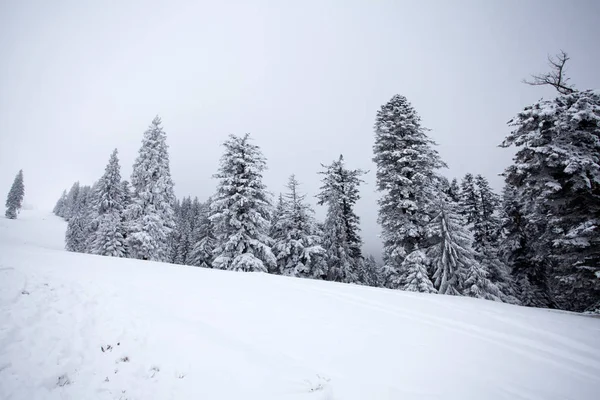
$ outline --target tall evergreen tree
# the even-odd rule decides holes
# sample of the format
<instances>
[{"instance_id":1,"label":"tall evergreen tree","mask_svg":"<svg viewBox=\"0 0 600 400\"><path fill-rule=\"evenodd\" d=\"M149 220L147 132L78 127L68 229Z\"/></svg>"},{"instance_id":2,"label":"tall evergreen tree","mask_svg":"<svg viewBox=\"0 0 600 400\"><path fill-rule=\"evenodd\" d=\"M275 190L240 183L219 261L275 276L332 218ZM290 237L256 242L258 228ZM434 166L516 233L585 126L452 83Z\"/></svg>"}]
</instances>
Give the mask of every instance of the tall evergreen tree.
<instances>
[{"instance_id":1,"label":"tall evergreen tree","mask_svg":"<svg viewBox=\"0 0 600 400\"><path fill-rule=\"evenodd\" d=\"M127 236L127 243L130 256L134 258L157 261L167 261L169 250L168 238L175 226L175 217L173 209L175 199L170 171L168 149L166 142L166 135L161 126L161 120L158 116L153 119L151 124L144 134L141 147L133 168L131 182L134 192L131 204L127 210L128 229Z\"/></svg>"},{"instance_id":2,"label":"tall evergreen tree","mask_svg":"<svg viewBox=\"0 0 600 400\"><path fill-rule=\"evenodd\" d=\"M389 286L396 287L402 280L402 263L405 257L419 246L422 248L426 227L433 214L432 208L436 198L435 181L437 177L435 171L445 166L438 154L433 148L435 144L426 134L427 129L421 126L420 117L405 97L396 94L390 101L381 107L376 116L375 129L374 161L377 166L377 189L383 194L379 202L379 222L382 228L382 236L384 244L384 257L385 269L390 276L386 279Z\"/></svg>"},{"instance_id":3,"label":"tall evergreen tree","mask_svg":"<svg viewBox=\"0 0 600 400\"><path fill-rule=\"evenodd\" d=\"M460 202L460 187L456 178L453 178L449 186L448 191L448 195L451 201L458 203Z\"/></svg>"},{"instance_id":4,"label":"tall evergreen tree","mask_svg":"<svg viewBox=\"0 0 600 400\"><path fill-rule=\"evenodd\" d=\"M53 213L58 216L63 217L64 217L64 210L66 205L67 199L67 193L65 189L57 202L53 210Z\"/></svg>"},{"instance_id":5,"label":"tall evergreen tree","mask_svg":"<svg viewBox=\"0 0 600 400\"><path fill-rule=\"evenodd\" d=\"M72 206L69 211L70 217L68 221L65 237L65 246L66 250L74 252L86 252L87 246L87 239L88 235L87 228L89 224L89 209L91 206L89 193L91 190L89 186L84 186L80 187L78 182L76 188L77 195Z\"/></svg>"},{"instance_id":6,"label":"tall evergreen tree","mask_svg":"<svg viewBox=\"0 0 600 400\"><path fill-rule=\"evenodd\" d=\"M199 205L192 236L193 238L193 245L191 250L188 264L201 267L212 268L212 264L214 256L213 254L216 247L217 241L215 235L215 231L213 223L210 218L212 200L210 197L205 203Z\"/></svg>"},{"instance_id":7,"label":"tall evergreen tree","mask_svg":"<svg viewBox=\"0 0 600 400\"><path fill-rule=\"evenodd\" d=\"M364 257L364 262L360 271L358 275L358 283L369 286L376 287L380 287L384 285L384 279L382 267L375 259L374 256L369 254L367 257Z\"/></svg>"},{"instance_id":8,"label":"tall evergreen tree","mask_svg":"<svg viewBox=\"0 0 600 400\"><path fill-rule=\"evenodd\" d=\"M600 94L595 91L578 91L571 89L553 100L543 100L525 108L509 123L514 129L502 143L503 148L513 146L518 149L513 164L505 172L506 183L513 188L515 201L522 205L521 210L525 230L534 241L529 242L528 267L524 264L514 267L515 271L541 294L542 300L549 297L549 303L568 310L580 311L600 305L600 208ZM511 258L516 258L521 249L514 249ZM508 236L519 236L519 231L509 231Z\"/></svg>"},{"instance_id":9,"label":"tall evergreen tree","mask_svg":"<svg viewBox=\"0 0 600 400\"><path fill-rule=\"evenodd\" d=\"M416 249L405 258L403 262L402 269L406 271L402 289L408 291L427 293L438 293L430 279L428 273L428 266L429 260L425 253L419 249Z\"/></svg>"},{"instance_id":10,"label":"tall evergreen tree","mask_svg":"<svg viewBox=\"0 0 600 400\"><path fill-rule=\"evenodd\" d=\"M447 199L441 199L438 204L438 215L432 220L430 235L436 243L427 249L427 255L431 261L435 288L442 294L457 295L461 294L490 299L497 299L499 292L495 284L488 280L486 270L477 262L478 254L471 247L469 235L465 227L465 221L460 215L455 204Z\"/></svg>"},{"instance_id":11,"label":"tall evergreen tree","mask_svg":"<svg viewBox=\"0 0 600 400\"><path fill-rule=\"evenodd\" d=\"M111 155L104 174L97 183L95 190L95 208L96 214L95 218L98 228L90 249L92 253L107 256L122 257L126 255L125 237L125 228L122 222L122 214L124 211L123 202L124 196L120 173L120 167L118 159L118 151L115 149Z\"/></svg>"},{"instance_id":12,"label":"tall evergreen tree","mask_svg":"<svg viewBox=\"0 0 600 400\"><path fill-rule=\"evenodd\" d=\"M517 189L510 185L506 185L503 191L502 206L502 229L503 233L499 249L502 260L512 268L512 276L515 286L517 296L523 305L537 307L550 307L552 303L548 294L547 274L540 259L535 254L535 244L538 234L534 229L535 225L529 224L525 217L525 204L518 199Z\"/></svg>"},{"instance_id":13,"label":"tall evergreen tree","mask_svg":"<svg viewBox=\"0 0 600 400\"><path fill-rule=\"evenodd\" d=\"M22 207L24 195L23 170L20 170L16 176L7 197L6 204L6 211L5 216L10 219L17 219L17 214Z\"/></svg>"},{"instance_id":14,"label":"tall evergreen tree","mask_svg":"<svg viewBox=\"0 0 600 400\"><path fill-rule=\"evenodd\" d=\"M465 220L467 224L474 224L480 220L480 198L475 185L475 179L471 173L467 173L464 177L461 183L460 200L459 202L461 206L460 210L461 214L465 216Z\"/></svg>"},{"instance_id":15,"label":"tall evergreen tree","mask_svg":"<svg viewBox=\"0 0 600 400\"><path fill-rule=\"evenodd\" d=\"M67 199L65 204L65 208L63 217L67 220L69 220L74 212L77 206L80 187L79 182L75 182L72 186L67 195Z\"/></svg>"},{"instance_id":16,"label":"tall evergreen tree","mask_svg":"<svg viewBox=\"0 0 600 400\"><path fill-rule=\"evenodd\" d=\"M192 246L192 234L194 217L191 197L187 197L182 200L179 212L178 221L176 227L175 257L173 262L177 264L185 264L189 256L188 254Z\"/></svg>"},{"instance_id":17,"label":"tall evergreen tree","mask_svg":"<svg viewBox=\"0 0 600 400\"><path fill-rule=\"evenodd\" d=\"M251 143L249 133L239 137L230 135L228 140L224 142L225 152L221 158L219 171L215 176L219 181L217 192L211 205L211 221L214 223L217 241L217 246L214 251L215 257L212 264L214 268L231 270L267 272L268 268L276 264L276 260L271 250L272 239L268 235L271 208L270 197L262 180L266 165L266 161L259 147Z\"/></svg>"},{"instance_id":18,"label":"tall evergreen tree","mask_svg":"<svg viewBox=\"0 0 600 400\"><path fill-rule=\"evenodd\" d=\"M305 201L306 196L298 191L299 183L293 174L289 179L287 186L287 191L280 200L282 210L276 223L277 231L281 232L281 236L276 239L273 248L279 267L279 271L282 275L304 277L313 277L315 273L315 267L321 260L324 250L320 245L321 239L316 233L316 228L312 209Z\"/></svg>"},{"instance_id":19,"label":"tall evergreen tree","mask_svg":"<svg viewBox=\"0 0 600 400\"><path fill-rule=\"evenodd\" d=\"M514 303L518 302L515 297L514 283L510 274L510 270L506 264L501 261L499 254L501 227L500 215L499 211L500 199L498 195L494 193L485 177L478 175L475 178L475 187L478 197L477 208L479 212L472 226L473 238L473 248L478 254L478 260L486 272L489 279L497 285L500 291L500 296L503 301Z\"/></svg>"},{"instance_id":20,"label":"tall evergreen tree","mask_svg":"<svg viewBox=\"0 0 600 400\"><path fill-rule=\"evenodd\" d=\"M318 195L319 205L327 205L327 216L324 224L323 241L327 262L327 272L329 280L344 282L356 282L363 259L361 249L362 240L360 238L359 218L354 211L355 204L360 197L358 188L362 181L360 177L366 173L361 170L350 170L346 166L342 155L330 165L323 165L324 171L319 173L323 175L321 191Z\"/></svg>"}]
</instances>

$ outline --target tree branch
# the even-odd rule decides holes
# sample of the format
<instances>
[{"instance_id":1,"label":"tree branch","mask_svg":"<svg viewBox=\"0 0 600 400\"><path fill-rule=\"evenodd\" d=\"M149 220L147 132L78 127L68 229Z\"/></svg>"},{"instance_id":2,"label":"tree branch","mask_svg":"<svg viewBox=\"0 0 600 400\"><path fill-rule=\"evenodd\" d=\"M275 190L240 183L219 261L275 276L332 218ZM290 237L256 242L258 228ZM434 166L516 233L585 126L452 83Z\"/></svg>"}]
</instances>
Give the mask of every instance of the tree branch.
<instances>
[{"instance_id":1,"label":"tree branch","mask_svg":"<svg viewBox=\"0 0 600 400\"><path fill-rule=\"evenodd\" d=\"M536 86L549 85L554 87L560 94L569 94L575 92L574 86L567 83L570 79L565 76L565 64L570 59L567 54L567 53L561 50L559 54L554 57L548 55L548 63L551 68L550 72L544 74L532 75L532 80L523 80L523 82L529 85Z\"/></svg>"}]
</instances>

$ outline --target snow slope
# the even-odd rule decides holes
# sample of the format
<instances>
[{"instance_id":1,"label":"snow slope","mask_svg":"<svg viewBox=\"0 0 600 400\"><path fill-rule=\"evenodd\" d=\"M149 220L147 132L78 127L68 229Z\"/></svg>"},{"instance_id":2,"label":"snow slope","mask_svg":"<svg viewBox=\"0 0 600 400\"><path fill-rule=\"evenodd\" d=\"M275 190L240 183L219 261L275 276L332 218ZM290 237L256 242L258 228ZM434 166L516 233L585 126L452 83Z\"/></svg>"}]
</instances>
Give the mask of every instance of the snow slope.
<instances>
[{"instance_id":1,"label":"snow slope","mask_svg":"<svg viewBox=\"0 0 600 400\"><path fill-rule=\"evenodd\" d=\"M467 298L409 293L252 273L238 273L63 252L64 222L49 214L24 210L18 220L0 219L0 399L313 399L317 400L414 399L572 399L577 400L598 399L600 384L600 319L569 313L520 307Z\"/></svg>"}]
</instances>

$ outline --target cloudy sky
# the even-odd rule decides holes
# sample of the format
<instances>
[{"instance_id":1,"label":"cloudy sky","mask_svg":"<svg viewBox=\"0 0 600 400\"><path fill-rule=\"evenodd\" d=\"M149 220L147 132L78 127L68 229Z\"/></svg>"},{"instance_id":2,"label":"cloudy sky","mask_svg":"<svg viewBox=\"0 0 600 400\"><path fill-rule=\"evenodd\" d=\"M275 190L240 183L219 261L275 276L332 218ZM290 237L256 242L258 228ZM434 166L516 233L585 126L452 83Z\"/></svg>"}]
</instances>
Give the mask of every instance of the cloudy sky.
<instances>
[{"instance_id":1,"label":"cloudy sky","mask_svg":"<svg viewBox=\"0 0 600 400\"><path fill-rule=\"evenodd\" d=\"M503 183L498 175L511 161L511 151L497 147L509 130L505 123L525 105L554 93L547 89L522 85L521 80L530 74L546 71L546 55L564 49L572 57L567 70L577 88L600 88L600 27L600 1L561 1L543 0L463 1L213 1L60 1L4 0L0 4L0 192L7 191L18 169L24 169L27 204L50 209L62 191L77 180L88 185L101 175L112 149L119 148L123 178L128 178L144 131L156 113L162 117L170 148L172 174L177 195L205 198L214 191L221 144L228 134L251 133L270 163L264 179L273 193L280 193L289 175L295 173L311 198L318 191L320 163L328 163L343 153L349 166L369 170L358 207L367 251L377 252L379 247L372 147L374 117L379 107L397 93L405 95L416 108L449 167L445 175L458 178L467 172L482 173L499 190Z\"/></svg>"}]
</instances>

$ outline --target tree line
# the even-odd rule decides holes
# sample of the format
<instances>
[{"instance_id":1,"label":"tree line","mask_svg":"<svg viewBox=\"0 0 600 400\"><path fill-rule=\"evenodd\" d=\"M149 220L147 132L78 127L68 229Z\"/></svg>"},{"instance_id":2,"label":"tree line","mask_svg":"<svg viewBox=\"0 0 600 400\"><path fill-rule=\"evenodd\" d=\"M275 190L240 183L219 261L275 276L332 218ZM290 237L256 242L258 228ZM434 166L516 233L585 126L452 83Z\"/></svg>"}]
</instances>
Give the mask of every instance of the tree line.
<instances>
[{"instance_id":1,"label":"tree line","mask_svg":"<svg viewBox=\"0 0 600 400\"><path fill-rule=\"evenodd\" d=\"M292 174L284 191L274 202L262 180L267 161L249 134L227 137L216 178L218 182L216 192L204 202L189 197L179 200L174 197L165 133L157 116L144 135L129 184L121 179L116 149L111 156L103 176L90 187L76 184L58 200L54 212L67 220L66 250L239 271L256 271L421 292L468 296L523 305L593 312L600 312L600 247L598 229L600 222L600 96L596 91L577 91L563 75L567 56L563 53L551 61L552 73L536 76L531 84L550 84L559 91L556 99L542 100L524 109L509 123L512 130L500 146L518 148L513 164L504 171L505 185L501 195L494 192L485 176L469 174L449 182L440 172L446 167L413 105L402 95L393 96L375 115L373 156L379 200L379 221L383 246L382 264L361 252L360 219L354 211L364 171L347 167L343 155L322 167L318 204L328 208L324 221L317 221L296 177Z\"/></svg>"}]
</instances>

